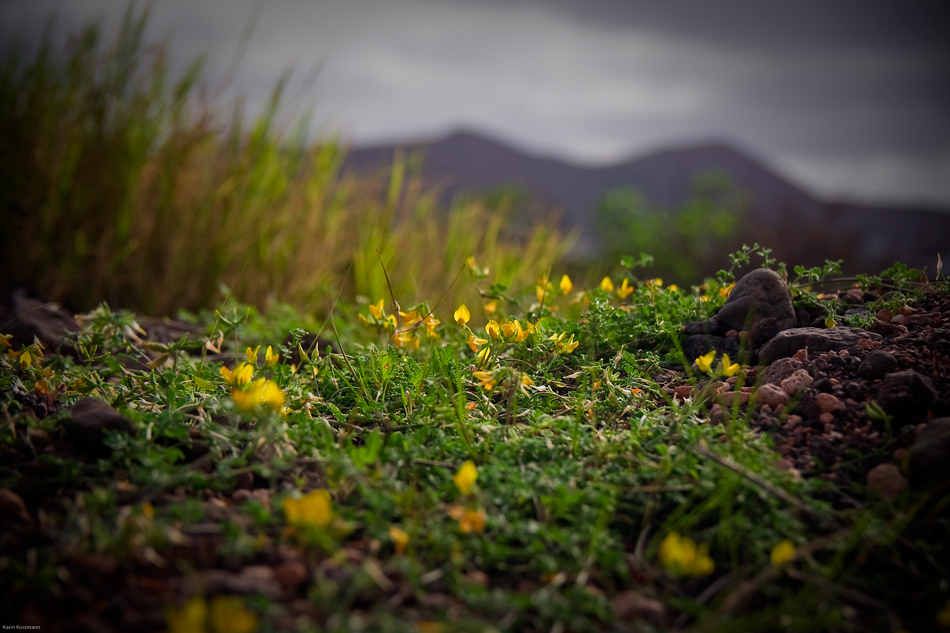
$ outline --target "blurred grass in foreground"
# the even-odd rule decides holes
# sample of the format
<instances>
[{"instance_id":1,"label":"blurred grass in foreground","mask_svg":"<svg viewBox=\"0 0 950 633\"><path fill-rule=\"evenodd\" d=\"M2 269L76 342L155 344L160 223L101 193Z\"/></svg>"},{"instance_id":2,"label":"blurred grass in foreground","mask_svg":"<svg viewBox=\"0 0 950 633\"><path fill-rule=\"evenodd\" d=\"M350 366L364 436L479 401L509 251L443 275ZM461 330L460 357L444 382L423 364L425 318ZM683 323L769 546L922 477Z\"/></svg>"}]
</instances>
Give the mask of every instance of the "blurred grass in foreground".
<instances>
[{"instance_id":1,"label":"blurred grass in foreground","mask_svg":"<svg viewBox=\"0 0 950 633\"><path fill-rule=\"evenodd\" d=\"M289 116L281 77L263 113L248 123L238 101L225 114L201 89L201 60L174 78L163 47L146 47L142 41L148 14L128 10L112 43L104 43L98 25L87 26L58 55L46 35L36 54L26 55L24 46L12 46L0 61L0 206L5 216L0 224L0 286L27 282L51 298L80 311L102 302L155 314L212 306L220 301L219 284L228 284L240 301L261 306L275 299L308 310L325 311L342 287L346 296L389 297L380 257L401 303L409 306L420 297L441 297L469 256L490 269L495 283L530 285L570 248L570 240L539 224L519 238L505 231L504 209L489 209L477 200L441 209L435 196L397 162L388 183L366 178L338 177L344 150L333 140L311 140L308 116ZM471 284L456 284L446 301L478 303Z\"/></svg>"}]
</instances>

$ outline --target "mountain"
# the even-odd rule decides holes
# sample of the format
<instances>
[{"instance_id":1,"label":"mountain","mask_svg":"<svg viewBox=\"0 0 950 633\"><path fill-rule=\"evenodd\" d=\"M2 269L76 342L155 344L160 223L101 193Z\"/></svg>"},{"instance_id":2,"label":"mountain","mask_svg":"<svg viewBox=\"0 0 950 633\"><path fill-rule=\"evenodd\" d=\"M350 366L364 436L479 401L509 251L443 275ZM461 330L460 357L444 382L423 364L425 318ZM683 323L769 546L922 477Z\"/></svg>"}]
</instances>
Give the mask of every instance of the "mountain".
<instances>
[{"instance_id":1,"label":"mountain","mask_svg":"<svg viewBox=\"0 0 950 633\"><path fill-rule=\"evenodd\" d=\"M692 198L694 176L715 170L727 171L736 187L751 193L753 201L744 219L760 242L776 246L776 254L783 255L786 261L814 265L839 252L848 252L847 263L866 272L899 260L915 266L934 266L937 253L950 254L950 210L888 207L823 201L800 188L745 153L724 143L712 143L666 149L607 166L578 166L562 160L532 156L477 134L462 131L434 141L356 148L349 151L342 171L366 174L387 171L397 149L422 156L421 176L426 182L443 190L446 200L460 193L477 193L511 185L530 193L535 199L559 210L563 228L580 228L582 236L581 251L596 251L597 241L594 229L595 207L611 189L634 187L653 206L672 210Z\"/></svg>"}]
</instances>

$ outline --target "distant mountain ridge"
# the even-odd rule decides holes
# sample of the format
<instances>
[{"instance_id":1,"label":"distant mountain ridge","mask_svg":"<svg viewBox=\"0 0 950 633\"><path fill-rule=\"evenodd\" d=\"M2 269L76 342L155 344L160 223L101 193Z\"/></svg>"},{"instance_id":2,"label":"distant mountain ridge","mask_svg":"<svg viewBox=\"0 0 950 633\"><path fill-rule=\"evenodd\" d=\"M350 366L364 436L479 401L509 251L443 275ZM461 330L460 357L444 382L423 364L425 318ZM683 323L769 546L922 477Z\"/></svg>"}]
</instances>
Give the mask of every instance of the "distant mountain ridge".
<instances>
[{"instance_id":1,"label":"distant mountain ridge","mask_svg":"<svg viewBox=\"0 0 950 633\"><path fill-rule=\"evenodd\" d=\"M798 251L820 254L822 240L848 239L854 248L858 261L849 262L858 266L873 266L898 259L915 266L934 265L937 253L950 254L950 211L824 202L793 184L742 151L723 143L710 143L664 149L615 164L603 166L580 166L552 158L535 157L472 132L460 132L432 141L352 148L344 163L343 172L370 173L390 168L396 149L422 153L424 159L421 175L426 182L443 189L447 198L463 192L477 193L512 184L560 210L563 227L580 229L588 246L595 248L594 221L596 206L609 191L622 187L635 187L651 205L672 210L692 197L692 180L696 174L713 170L726 170L737 187L751 192L755 198L747 218L762 229L764 242L769 238L785 241L794 238L798 226L798 239L820 243L799 245Z\"/></svg>"}]
</instances>

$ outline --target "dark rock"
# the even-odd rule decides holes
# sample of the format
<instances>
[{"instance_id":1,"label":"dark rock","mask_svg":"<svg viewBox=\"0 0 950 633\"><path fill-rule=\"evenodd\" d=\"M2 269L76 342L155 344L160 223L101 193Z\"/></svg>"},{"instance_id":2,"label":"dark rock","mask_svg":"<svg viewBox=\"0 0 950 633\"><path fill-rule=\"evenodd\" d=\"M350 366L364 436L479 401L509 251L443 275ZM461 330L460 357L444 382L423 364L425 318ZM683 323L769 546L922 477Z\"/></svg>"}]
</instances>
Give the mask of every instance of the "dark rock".
<instances>
[{"instance_id":1,"label":"dark rock","mask_svg":"<svg viewBox=\"0 0 950 633\"><path fill-rule=\"evenodd\" d=\"M927 338L928 343L934 351L945 353L950 352L950 328L934 328L929 334Z\"/></svg>"},{"instance_id":2,"label":"dark rock","mask_svg":"<svg viewBox=\"0 0 950 633\"><path fill-rule=\"evenodd\" d=\"M869 490L873 493L885 499L891 500L908 488L908 482L902 475L896 465L887 463L877 465L867 474L867 485Z\"/></svg>"},{"instance_id":3,"label":"dark rock","mask_svg":"<svg viewBox=\"0 0 950 633\"><path fill-rule=\"evenodd\" d=\"M78 402L70 409L71 417L64 425L65 432L67 439L78 447L94 456L101 456L108 455L110 450L103 445L106 430L117 430L131 434L135 434L135 428L131 421L105 402L92 398L86 398Z\"/></svg>"},{"instance_id":4,"label":"dark rock","mask_svg":"<svg viewBox=\"0 0 950 633\"><path fill-rule=\"evenodd\" d=\"M950 481L950 418L938 418L927 423L923 430L909 450L907 466L910 483L914 488L928 488L935 487Z\"/></svg>"},{"instance_id":5,"label":"dark rock","mask_svg":"<svg viewBox=\"0 0 950 633\"><path fill-rule=\"evenodd\" d=\"M932 403L936 400L937 394L930 379L912 370L906 370L889 374L880 385L879 391L875 400L887 413L899 421L907 422L924 416Z\"/></svg>"},{"instance_id":6,"label":"dark rock","mask_svg":"<svg viewBox=\"0 0 950 633\"><path fill-rule=\"evenodd\" d=\"M79 331L80 327L70 314L53 303L49 303L25 296L22 292L13 292L10 311L3 318L3 333L13 334L12 342L17 347L32 344L35 336L46 350L54 350L59 347L67 333ZM67 350L70 354L75 352L70 345Z\"/></svg>"},{"instance_id":7,"label":"dark rock","mask_svg":"<svg viewBox=\"0 0 950 633\"><path fill-rule=\"evenodd\" d=\"M807 348L809 353L830 351L850 347L863 339L880 340L880 335L870 333L858 328L840 326L826 329L812 328L797 328L784 330L777 335L759 351L759 361L765 364L770 364L776 360L794 355L798 350Z\"/></svg>"},{"instance_id":8,"label":"dark rock","mask_svg":"<svg viewBox=\"0 0 950 633\"><path fill-rule=\"evenodd\" d=\"M697 334L689 336L683 344L683 351L688 361L691 361L698 357L706 354L711 351L715 350L717 354L725 352L727 340L723 337L709 335Z\"/></svg>"},{"instance_id":9,"label":"dark rock","mask_svg":"<svg viewBox=\"0 0 950 633\"><path fill-rule=\"evenodd\" d=\"M754 324L749 332L749 341L751 349L757 349L766 343L779 333L780 329L778 322L774 317L767 317L759 320Z\"/></svg>"},{"instance_id":10,"label":"dark rock","mask_svg":"<svg viewBox=\"0 0 950 633\"><path fill-rule=\"evenodd\" d=\"M757 269L743 276L736 284L723 308L711 319L713 333L724 333L729 330L747 330L762 319L774 318L779 330L790 329L798 323L789 287L778 273L767 269Z\"/></svg>"},{"instance_id":11,"label":"dark rock","mask_svg":"<svg viewBox=\"0 0 950 633\"><path fill-rule=\"evenodd\" d=\"M812 387L819 392L828 393L832 391L833 385L828 377L823 377L813 382Z\"/></svg>"},{"instance_id":12,"label":"dark rock","mask_svg":"<svg viewBox=\"0 0 950 633\"><path fill-rule=\"evenodd\" d=\"M611 602L611 611L618 620L630 622L640 620L646 620L657 624L663 621L666 613L665 606L660 601L646 597L636 591L629 590L621 593L614 597Z\"/></svg>"},{"instance_id":13,"label":"dark rock","mask_svg":"<svg viewBox=\"0 0 950 633\"><path fill-rule=\"evenodd\" d=\"M798 403L793 410L797 414L801 416L804 420L809 421L817 420L822 412L822 410L814 398L806 394Z\"/></svg>"},{"instance_id":14,"label":"dark rock","mask_svg":"<svg viewBox=\"0 0 950 633\"><path fill-rule=\"evenodd\" d=\"M771 384L779 384L798 370L802 368L803 364L798 359L790 358L784 358L776 361L769 366L765 371L761 382Z\"/></svg>"},{"instance_id":15,"label":"dark rock","mask_svg":"<svg viewBox=\"0 0 950 633\"><path fill-rule=\"evenodd\" d=\"M869 380L873 380L878 378L882 378L887 374L898 370L898 362L894 356L886 351L880 350L876 350L867 354L858 368L857 375L862 378Z\"/></svg>"}]
</instances>

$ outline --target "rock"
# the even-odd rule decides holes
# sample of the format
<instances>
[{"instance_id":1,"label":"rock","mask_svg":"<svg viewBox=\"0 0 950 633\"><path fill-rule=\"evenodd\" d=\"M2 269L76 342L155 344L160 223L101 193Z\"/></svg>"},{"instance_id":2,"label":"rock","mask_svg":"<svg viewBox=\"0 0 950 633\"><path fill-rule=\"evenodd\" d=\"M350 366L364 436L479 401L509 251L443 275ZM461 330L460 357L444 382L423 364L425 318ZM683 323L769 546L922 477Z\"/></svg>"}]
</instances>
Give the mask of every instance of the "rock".
<instances>
[{"instance_id":1,"label":"rock","mask_svg":"<svg viewBox=\"0 0 950 633\"><path fill-rule=\"evenodd\" d=\"M306 565L302 562L298 560L287 560L277 565L274 571L274 576L279 583L284 587L290 589L294 589L305 582L309 577L309 571Z\"/></svg>"},{"instance_id":2,"label":"rock","mask_svg":"<svg viewBox=\"0 0 950 633\"><path fill-rule=\"evenodd\" d=\"M892 354L883 350L874 350L866 355L857 370L857 375L862 378L869 380L883 378L887 374L898 370L898 362Z\"/></svg>"},{"instance_id":3,"label":"rock","mask_svg":"<svg viewBox=\"0 0 950 633\"><path fill-rule=\"evenodd\" d=\"M787 405L789 401L789 395L779 387L773 384L762 384L756 392L756 401L761 404L766 405L773 408L777 406Z\"/></svg>"},{"instance_id":4,"label":"rock","mask_svg":"<svg viewBox=\"0 0 950 633\"><path fill-rule=\"evenodd\" d=\"M747 330L763 319L774 318L779 331L794 327L798 323L789 287L778 273L767 269L757 269L743 276L736 284L723 308L711 319L713 333L731 330Z\"/></svg>"},{"instance_id":5,"label":"rock","mask_svg":"<svg viewBox=\"0 0 950 633\"><path fill-rule=\"evenodd\" d=\"M752 349L757 349L766 343L779 333L780 329L778 322L774 317L769 317L758 320L751 328L748 336L750 345Z\"/></svg>"},{"instance_id":6,"label":"rock","mask_svg":"<svg viewBox=\"0 0 950 633\"><path fill-rule=\"evenodd\" d=\"M59 347L67 333L79 331L80 327L70 314L55 304L28 297L21 291L15 291L12 296L11 309L3 318L3 332L14 335L12 342L18 350L19 346L32 344L35 336L47 350L54 350ZM69 346L67 351L74 353L73 347Z\"/></svg>"},{"instance_id":7,"label":"rock","mask_svg":"<svg viewBox=\"0 0 950 633\"><path fill-rule=\"evenodd\" d=\"M243 503L247 501L251 498L251 493L248 489L238 488L231 495L231 499L233 503L238 504Z\"/></svg>"},{"instance_id":8,"label":"rock","mask_svg":"<svg viewBox=\"0 0 950 633\"><path fill-rule=\"evenodd\" d=\"M25 503L19 495L10 489L4 488L0 490L0 517L17 516L23 519L29 519L29 517Z\"/></svg>"},{"instance_id":9,"label":"rock","mask_svg":"<svg viewBox=\"0 0 950 633\"><path fill-rule=\"evenodd\" d=\"M937 418L926 424L909 450L907 457L907 469L910 482L915 488L932 488L950 481L950 418Z\"/></svg>"},{"instance_id":10,"label":"rock","mask_svg":"<svg viewBox=\"0 0 950 633\"><path fill-rule=\"evenodd\" d=\"M833 395L828 393L818 393L815 399L822 413L833 413L843 408L844 404L839 399Z\"/></svg>"},{"instance_id":11,"label":"rock","mask_svg":"<svg viewBox=\"0 0 950 633\"><path fill-rule=\"evenodd\" d=\"M929 378L912 370L889 373L881 384L875 400L882 409L899 421L908 422L924 416L932 403L936 400L937 395L932 383Z\"/></svg>"},{"instance_id":12,"label":"rock","mask_svg":"<svg viewBox=\"0 0 950 633\"><path fill-rule=\"evenodd\" d=\"M131 434L135 434L135 428L131 421L105 402L92 398L86 398L77 402L70 410L71 416L69 420L63 424L67 439L79 448L96 456L108 455L111 451L103 445L106 430L117 430Z\"/></svg>"},{"instance_id":13,"label":"rock","mask_svg":"<svg viewBox=\"0 0 950 633\"><path fill-rule=\"evenodd\" d=\"M770 364L779 359L793 356L798 350L807 349L809 353L818 352L824 352L855 346L859 340L880 340L880 335L874 334L861 329L843 326L838 327L823 329L809 327L788 329L781 332L766 344L759 352L759 361L765 364Z\"/></svg>"},{"instance_id":14,"label":"rock","mask_svg":"<svg viewBox=\"0 0 950 633\"><path fill-rule=\"evenodd\" d=\"M665 606L657 600L648 598L636 591L628 590L617 595L611 601L611 609L614 615L618 620L630 622L641 619L657 624L661 623L666 615Z\"/></svg>"},{"instance_id":15,"label":"rock","mask_svg":"<svg viewBox=\"0 0 950 633\"><path fill-rule=\"evenodd\" d=\"M802 368L803 364L800 360L793 358L784 358L776 361L767 367L762 377L762 382L766 384L779 384L794 373Z\"/></svg>"},{"instance_id":16,"label":"rock","mask_svg":"<svg viewBox=\"0 0 950 633\"><path fill-rule=\"evenodd\" d=\"M695 334L688 337L683 343L683 351L688 363L692 361L696 358L704 355L710 351L714 351L721 353L725 349L726 339L722 337L702 334Z\"/></svg>"},{"instance_id":17,"label":"rock","mask_svg":"<svg viewBox=\"0 0 950 633\"><path fill-rule=\"evenodd\" d=\"M869 328L869 331L880 335L886 338L905 334L909 332L905 326L889 322L880 322L872 324Z\"/></svg>"},{"instance_id":18,"label":"rock","mask_svg":"<svg viewBox=\"0 0 950 633\"><path fill-rule=\"evenodd\" d=\"M799 369L792 374L787 378L781 381L781 389L790 397L794 396L808 387L812 384L813 380L810 374L804 369Z\"/></svg>"},{"instance_id":19,"label":"rock","mask_svg":"<svg viewBox=\"0 0 950 633\"><path fill-rule=\"evenodd\" d=\"M868 489L873 493L885 499L891 500L908 488L908 481L902 475L899 469L895 464L885 463L877 466L868 472L867 479Z\"/></svg>"},{"instance_id":20,"label":"rock","mask_svg":"<svg viewBox=\"0 0 950 633\"><path fill-rule=\"evenodd\" d=\"M693 390L693 385L681 385L674 388L674 396L679 400L684 400L687 398L689 398Z\"/></svg>"}]
</instances>

